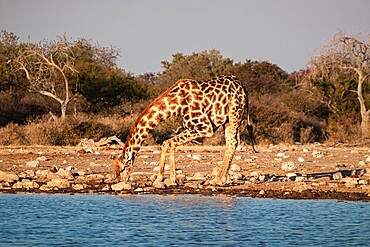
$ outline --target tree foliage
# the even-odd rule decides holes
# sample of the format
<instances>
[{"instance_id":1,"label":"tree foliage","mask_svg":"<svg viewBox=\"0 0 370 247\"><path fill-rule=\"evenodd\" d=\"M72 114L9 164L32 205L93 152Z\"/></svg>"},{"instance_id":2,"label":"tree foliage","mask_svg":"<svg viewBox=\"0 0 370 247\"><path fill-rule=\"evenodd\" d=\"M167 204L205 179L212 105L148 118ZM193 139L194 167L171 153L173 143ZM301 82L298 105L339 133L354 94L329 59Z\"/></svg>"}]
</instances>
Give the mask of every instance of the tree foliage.
<instances>
[{"instance_id":1,"label":"tree foliage","mask_svg":"<svg viewBox=\"0 0 370 247\"><path fill-rule=\"evenodd\" d=\"M160 87L159 91L162 91L177 81L177 80L186 78L190 79L199 80L206 80L227 73L228 69L233 65L233 61L229 58L224 58L218 50L213 49L208 51L203 51L199 53L194 52L190 55L185 55L182 53L177 53L172 56L172 62L164 61L161 62L163 70L163 73L159 77L158 82Z\"/></svg>"},{"instance_id":2,"label":"tree foliage","mask_svg":"<svg viewBox=\"0 0 370 247\"><path fill-rule=\"evenodd\" d=\"M355 37L349 37L342 31L335 35L331 41L324 45L320 54L310 60L310 74L312 84L323 97L334 112L341 112L341 110L349 111L353 111L355 107L353 103L354 97L350 94L354 93L358 100L358 104L361 117L361 129L362 137L366 138L370 137L369 127L370 109L370 97L369 86L365 83L369 81L370 73L370 36L361 34Z\"/></svg>"}]
</instances>

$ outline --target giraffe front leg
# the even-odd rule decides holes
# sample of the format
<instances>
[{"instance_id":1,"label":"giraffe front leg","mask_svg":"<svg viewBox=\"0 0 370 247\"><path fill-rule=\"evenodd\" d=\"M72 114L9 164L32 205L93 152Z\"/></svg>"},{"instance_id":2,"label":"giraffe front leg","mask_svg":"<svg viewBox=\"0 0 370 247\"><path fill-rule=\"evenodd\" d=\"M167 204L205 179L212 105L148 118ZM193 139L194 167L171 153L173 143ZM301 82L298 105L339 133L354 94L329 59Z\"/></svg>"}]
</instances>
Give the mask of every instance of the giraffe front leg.
<instances>
[{"instance_id":1,"label":"giraffe front leg","mask_svg":"<svg viewBox=\"0 0 370 247\"><path fill-rule=\"evenodd\" d=\"M235 153L236 148L238 144L237 134L238 130L239 129L234 127L230 125L228 126L227 126L225 130L226 144L226 149L222 164L215 178L211 181L210 182L211 185L223 185L226 183L230 166Z\"/></svg>"},{"instance_id":2,"label":"giraffe front leg","mask_svg":"<svg viewBox=\"0 0 370 247\"><path fill-rule=\"evenodd\" d=\"M153 183L153 187L158 188L164 188L163 177L164 179L164 172L166 157L168 152L169 144L168 146L168 141L165 141L162 146L162 150L159 167L159 171L155 180Z\"/></svg>"}]
</instances>

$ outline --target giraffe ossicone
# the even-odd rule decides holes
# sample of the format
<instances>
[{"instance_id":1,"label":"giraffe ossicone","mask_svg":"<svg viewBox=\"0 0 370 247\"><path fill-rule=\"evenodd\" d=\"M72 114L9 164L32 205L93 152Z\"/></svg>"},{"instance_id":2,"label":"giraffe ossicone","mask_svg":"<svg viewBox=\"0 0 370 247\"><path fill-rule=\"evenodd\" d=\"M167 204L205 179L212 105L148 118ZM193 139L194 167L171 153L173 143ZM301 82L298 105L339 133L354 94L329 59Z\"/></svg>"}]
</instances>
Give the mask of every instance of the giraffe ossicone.
<instances>
[{"instance_id":1,"label":"giraffe ossicone","mask_svg":"<svg viewBox=\"0 0 370 247\"><path fill-rule=\"evenodd\" d=\"M246 110L247 116L247 129L252 139L252 146L254 151L252 129L253 129L249 119L248 94L239 80L234 76L221 76L207 81L199 81L188 79L179 80L151 103L141 114L133 126L126 140L122 155L114 159L116 176L121 181L128 181L136 155L145 139L151 130L161 122L169 118L176 116L182 115L184 131L177 135L163 142L158 175L153 185L161 183L164 177L164 170L167 154L169 154L170 174L170 181L175 184L176 182L175 162L174 157L176 147L196 139L203 137L211 137L220 126L225 126L226 151L218 173L210 183L222 185L226 182L229 169L239 141L239 133L244 111Z\"/></svg>"}]
</instances>

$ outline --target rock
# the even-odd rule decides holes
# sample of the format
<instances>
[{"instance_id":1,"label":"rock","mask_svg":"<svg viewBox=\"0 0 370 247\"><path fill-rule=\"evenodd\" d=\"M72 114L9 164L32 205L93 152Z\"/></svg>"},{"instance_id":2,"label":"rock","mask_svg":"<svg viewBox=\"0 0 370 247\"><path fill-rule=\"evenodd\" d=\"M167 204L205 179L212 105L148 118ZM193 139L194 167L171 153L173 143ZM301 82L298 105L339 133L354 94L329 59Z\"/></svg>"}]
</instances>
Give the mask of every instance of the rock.
<instances>
[{"instance_id":1,"label":"rock","mask_svg":"<svg viewBox=\"0 0 370 247\"><path fill-rule=\"evenodd\" d=\"M306 177L302 176L297 176L295 179L296 182L304 182L306 179Z\"/></svg>"},{"instance_id":2,"label":"rock","mask_svg":"<svg viewBox=\"0 0 370 247\"><path fill-rule=\"evenodd\" d=\"M240 155L238 155L234 157L234 160L242 160L242 156Z\"/></svg>"},{"instance_id":3,"label":"rock","mask_svg":"<svg viewBox=\"0 0 370 247\"><path fill-rule=\"evenodd\" d=\"M262 175L261 172L257 171L253 171L250 175L252 177L258 178L259 177Z\"/></svg>"},{"instance_id":4,"label":"rock","mask_svg":"<svg viewBox=\"0 0 370 247\"><path fill-rule=\"evenodd\" d=\"M62 168L61 168L54 174L56 174L63 178L70 179L71 177L71 172L70 170L66 170Z\"/></svg>"},{"instance_id":5,"label":"rock","mask_svg":"<svg viewBox=\"0 0 370 247\"><path fill-rule=\"evenodd\" d=\"M230 171L236 172L234 171L241 171L242 170L240 166L236 164L233 164L232 166L231 164Z\"/></svg>"},{"instance_id":6,"label":"rock","mask_svg":"<svg viewBox=\"0 0 370 247\"><path fill-rule=\"evenodd\" d=\"M131 190L132 187L130 183L122 182L119 183L111 185L112 190L116 191L127 190Z\"/></svg>"},{"instance_id":7,"label":"rock","mask_svg":"<svg viewBox=\"0 0 370 247\"><path fill-rule=\"evenodd\" d=\"M297 165L294 162L290 161L288 162L286 162L282 164L281 169L285 171L293 171L297 169Z\"/></svg>"},{"instance_id":8,"label":"rock","mask_svg":"<svg viewBox=\"0 0 370 247\"><path fill-rule=\"evenodd\" d=\"M39 184L34 181L28 180L29 179L25 179L16 183L11 187L14 189L24 189L28 190L33 189L38 189L40 187Z\"/></svg>"},{"instance_id":9,"label":"rock","mask_svg":"<svg viewBox=\"0 0 370 247\"><path fill-rule=\"evenodd\" d=\"M70 182L66 179L54 179L52 180L48 182L47 182L46 186L50 188L55 188L62 189L69 188L70 186Z\"/></svg>"},{"instance_id":10,"label":"rock","mask_svg":"<svg viewBox=\"0 0 370 247\"><path fill-rule=\"evenodd\" d=\"M53 190L53 188L48 186L44 184L45 185L42 185L39 189L42 191L49 191Z\"/></svg>"},{"instance_id":11,"label":"rock","mask_svg":"<svg viewBox=\"0 0 370 247\"><path fill-rule=\"evenodd\" d=\"M40 165L40 161L38 160L33 160L35 161L30 161L26 163L27 166L32 167L39 167Z\"/></svg>"},{"instance_id":12,"label":"rock","mask_svg":"<svg viewBox=\"0 0 370 247\"><path fill-rule=\"evenodd\" d=\"M206 181L206 178L202 173L198 172L196 173L191 177L187 177L187 180L190 181Z\"/></svg>"},{"instance_id":13,"label":"rock","mask_svg":"<svg viewBox=\"0 0 370 247\"><path fill-rule=\"evenodd\" d=\"M290 156L284 153L277 153L277 155L276 156L280 158L284 158L285 159L290 157Z\"/></svg>"},{"instance_id":14,"label":"rock","mask_svg":"<svg viewBox=\"0 0 370 247\"><path fill-rule=\"evenodd\" d=\"M77 190L81 190L85 189L86 186L83 184L73 184L72 187L72 189Z\"/></svg>"},{"instance_id":15,"label":"rock","mask_svg":"<svg viewBox=\"0 0 370 247\"><path fill-rule=\"evenodd\" d=\"M202 156L198 154L199 155L194 155L196 154L192 155L192 159L197 160L202 160Z\"/></svg>"},{"instance_id":16,"label":"rock","mask_svg":"<svg viewBox=\"0 0 370 247\"><path fill-rule=\"evenodd\" d=\"M74 171L78 169L72 166L69 166L64 169L68 171Z\"/></svg>"},{"instance_id":17,"label":"rock","mask_svg":"<svg viewBox=\"0 0 370 247\"><path fill-rule=\"evenodd\" d=\"M319 151L313 151L312 154L312 156L316 158L320 158L324 156L324 153Z\"/></svg>"},{"instance_id":18,"label":"rock","mask_svg":"<svg viewBox=\"0 0 370 247\"><path fill-rule=\"evenodd\" d=\"M259 193L259 195L263 195L262 196L266 194L267 193L263 190L262 189Z\"/></svg>"},{"instance_id":19,"label":"rock","mask_svg":"<svg viewBox=\"0 0 370 247\"><path fill-rule=\"evenodd\" d=\"M236 180L243 180L244 179L244 175L240 173L236 173L232 175L231 178L231 179Z\"/></svg>"},{"instance_id":20,"label":"rock","mask_svg":"<svg viewBox=\"0 0 370 247\"><path fill-rule=\"evenodd\" d=\"M304 162L305 161L303 157L299 157L298 160L298 162Z\"/></svg>"},{"instance_id":21,"label":"rock","mask_svg":"<svg viewBox=\"0 0 370 247\"><path fill-rule=\"evenodd\" d=\"M367 157L365 161L366 163L370 163L370 156L368 157Z\"/></svg>"},{"instance_id":22,"label":"rock","mask_svg":"<svg viewBox=\"0 0 370 247\"><path fill-rule=\"evenodd\" d=\"M51 160L45 156L40 156L42 157L39 157L35 160L40 161L46 161Z\"/></svg>"},{"instance_id":23,"label":"rock","mask_svg":"<svg viewBox=\"0 0 370 247\"><path fill-rule=\"evenodd\" d=\"M333 180L339 180L343 178L342 173L340 172L335 172L337 173L333 174Z\"/></svg>"},{"instance_id":24,"label":"rock","mask_svg":"<svg viewBox=\"0 0 370 247\"><path fill-rule=\"evenodd\" d=\"M19 179L18 175L17 175L13 173L11 173L0 171L0 181L7 182L11 182L18 181Z\"/></svg>"},{"instance_id":25,"label":"rock","mask_svg":"<svg viewBox=\"0 0 370 247\"><path fill-rule=\"evenodd\" d=\"M258 179L260 182L264 182L268 180L268 176L264 175L262 175L258 177Z\"/></svg>"},{"instance_id":26,"label":"rock","mask_svg":"<svg viewBox=\"0 0 370 247\"><path fill-rule=\"evenodd\" d=\"M297 175L296 173L287 173L286 176L287 178L294 181L296 179Z\"/></svg>"},{"instance_id":27,"label":"rock","mask_svg":"<svg viewBox=\"0 0 370 247\"><path fill-rule=\"evenodd\" d=\"M185 183L186 177L184 174L178 174L176 177L176 183L179 185L183 185Z\"/></svg>"}]
</instances>

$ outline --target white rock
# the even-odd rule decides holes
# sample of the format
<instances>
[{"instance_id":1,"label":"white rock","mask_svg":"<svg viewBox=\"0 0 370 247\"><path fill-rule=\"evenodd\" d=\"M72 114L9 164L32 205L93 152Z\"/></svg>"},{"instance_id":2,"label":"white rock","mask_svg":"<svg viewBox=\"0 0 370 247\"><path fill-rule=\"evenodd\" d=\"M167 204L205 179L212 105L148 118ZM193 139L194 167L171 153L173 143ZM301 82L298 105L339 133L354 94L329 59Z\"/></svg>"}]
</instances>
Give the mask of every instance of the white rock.
<instances>
[{"instance_id":1,"label":"white rock","mask_svg":"<svg viewBox=\"0 0 370 247\"><path fill-rule=\"evenodd\" d=\"M285 171L292 171L297 169L297 165L294 162L290 161L288 162L286 162L282 164L281 169Z\"/></svg>"},{"instance_id":2,"label":"white rock","mask_svg":"<svg viewBox=\"0 0 370 247\"><path fill-rule=\"evenodd\" d=\"M17 174L11 173L0 171L0 181L9 182L19 181L18 180L19 178Z\"/></svg>"},{"instance_id":3,"label":"white rock","mask_svg":"<svg viewBox=\"0 0 370 247\"><path fill-rule=\"evenodd\" d=\"M250 175L251 177L255 177L256 178L261 176L261 172L257 171L253 171Z\"/></svg>"},{"instance_id":4,"label":"white rock","mask_svg":"<svg viewBox=\"0 0 370 247\"><path fill-rule=\"evenodd\" d=\"M40 156L42 157L39 157L35 160L42 161L47 161L50 159L45 156Z\"/></svg>"},{"instance_id":5,"label":"white rock","mask_svg":"<svg viewBox=\"0 0 370 247\"><path fill-rule=\"evenodd\" d=\"M202 156L200 155L194 155L196 154L192 155L192 159L197 160L202 160Z\"/></svg>"},{"instance_id":6,"label":"white rock","mask_svg":"<svg viewBox=\"0 0 370 247\"><path fill-rule=\"evenodd\" d=\"M370 163L370 156L366 158L366 163Z\"/></svg>"},{"instance_id":7,"label":"white rock","mask_svg":"<svg viewBox=\"0 0 370 247\"><path fill-rule=\"evenodd\" d=\"M233 164L232 166L231 164L230 171L236 172L234 171L241 171L242 170L240 166L237 164Z\"/></svg>"},{"instance_id":8,"label":"white rock","mask_svg":"<svg viewBox=\"0 0 370 247\"><path fill-rule=\"evenodd\" d=\"M304 162L305 161L303 157L299 157L298 160L300 162Z\"/></svg>"},{"instance_id":9,"label":"white rock","mask_svg":"<svg viewBox=\"0 0 370 247\"><path fill-rule=\"evenodd\" d=\"M55 187L59 189L62 189L70 187L70 182L68 180L64 179L54 179L50 181L49 181L46 185L51 188L54 188Z\"/></svg>"},{"instance_id":10,"label":"white rock","mask_svg":"<svg viewBox=\"0 0 370 247\"><path fill-rule=\"evenodd\" d=\"M317 151L313 151L312 154L312 156L316 158L320 158L323 157L324 153L323 155L323 152Z\"/></svg>"},{"instance_id":11,"label":"white rock","mask_svg":"<svg viewBox=\"0 0 370 247\"><path fill-rule=\"evenodd\" d=\"M288 179L294 180L297 176L297 174L295 173L287 173L286 176Z\"/></svg>"},{"instance_id":12,"label":"white rock","mask_svg":"<svg viewBox=\"0 0 370 247\"><path fill-rule=\"evenodd\" d=\"M309 150L305 148L304 147L303 152L309 152Z\"/></svg>"},{"instance_id":13,"label":"white rock","mask_svg":"<svg viewBox=\"0 0 370 247\"><path fill-rule=\"evenodd\" d=\"M242 156L238 155L234 157L234 160L242 160Z\"/></svg>"},{"instance_id":14,"label":"white rock","mask_svg":"<svg viewBox=\"0 0 370 247\"><path fill-rule=\"evenodd\" d=\"M112 190L117 191L126 190L130 190L132 186L131 185L130 183L123 182L119 182L121 183L114 184L111 186Z\"/></svg>"},{"instance_id":15,"label":"white rock","mask_svg":"<svg viewBox=\"0 0 370 247\"><path fill-rule=\"evenodd\" d=\"M30 161L26 163L27 166L32 167L39 167L40 165L40 161L36 160L32 161Z\"/></svg>"},{"instance_id":16,"label":"white rock","mask_svg":"<svg viewBox=\"0 0 370 247\"><path fill-rule=\"evenodd\" d=\"M343 178L342 174L340 173L342 172L338 172L334 174L333 175L333 179L335 180L339 180Z\"/></svg>"}]
</instances>

